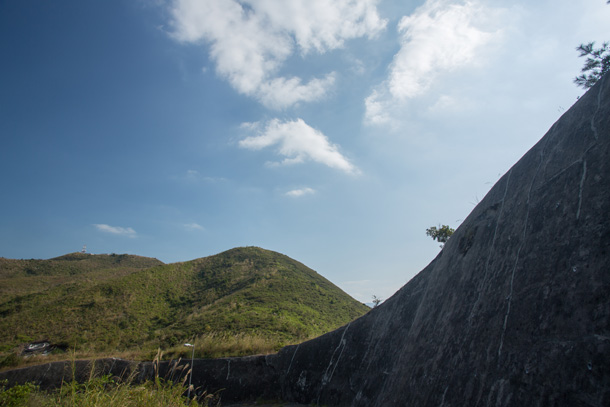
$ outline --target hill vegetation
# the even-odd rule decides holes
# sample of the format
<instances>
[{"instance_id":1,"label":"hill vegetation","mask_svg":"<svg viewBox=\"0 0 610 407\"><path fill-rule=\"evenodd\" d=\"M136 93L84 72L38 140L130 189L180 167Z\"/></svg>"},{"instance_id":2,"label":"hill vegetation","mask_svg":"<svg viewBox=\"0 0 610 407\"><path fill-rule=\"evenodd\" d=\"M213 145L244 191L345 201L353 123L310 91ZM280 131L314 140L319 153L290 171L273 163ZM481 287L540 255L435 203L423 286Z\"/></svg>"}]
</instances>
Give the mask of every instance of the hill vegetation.
<instances>
[{"instance_id":1,"label":"hill vegetation","mask_svg":"<svg viewBox=\"0 0 610 407\"><path fill-rule=\"evenodd\" d=\"M46 340L85 355L121 355L126 353L135 358L152 358L159 347L178 356L189 351L180 345L187 341L196 341L198 356L212 356L241 355L276 350L285 344L299 342L332 330L364 314L369 308L354 300L316 272L284 255L254 247L233 249L217 255L181 263L165 264L155 259L126 255L94 255L75 253L48 260L18 260L0 259L0 349L5 359L25 343Z\"/></svg>"},{"instance_id":2,"label":"hill vegetation","mask_svg":"<svg viewBox=\"0 0 610 407\"><path fill-rule=\"evenodd\" d=\"M76 283L84 280L95 281L100 281L125 275L138 270L165 264L156 259L126 254L110 254L92 255L77 252L46 260L17 260L0 258L0 297L0 301L5 302L13 298L46 290L52 287L68 283Z\"/></svg>"}]
</instances>

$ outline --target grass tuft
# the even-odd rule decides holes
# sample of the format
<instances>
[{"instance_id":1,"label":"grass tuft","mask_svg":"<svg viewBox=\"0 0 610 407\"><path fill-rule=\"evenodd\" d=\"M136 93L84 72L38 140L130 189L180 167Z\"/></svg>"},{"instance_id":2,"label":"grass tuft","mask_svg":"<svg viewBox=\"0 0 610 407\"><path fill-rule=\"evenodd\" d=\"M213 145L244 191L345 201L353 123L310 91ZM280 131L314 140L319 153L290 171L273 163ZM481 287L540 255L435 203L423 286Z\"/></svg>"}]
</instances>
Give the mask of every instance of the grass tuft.
<instances>
[{"instance_id":1,"label":"grass tuft","mask_svg":"<svg viewBox=\"0 0 610 407\"><path fill-rule=\"evenodd\" d=\"M216 395L204 393L198 396L195 391L191 391L192 396L190 400L186 396L188 388L186 382L188 371L176 381L169 378L159 378L157 367L163 355L160 349L154 360L155 372L154 379L141 383L135 382L136 371L126 378L120 379L114 378L110 375L96 375L93 363L89 379L84 383L78 383L74 378L74 366L72 380L63 383L59 389L49 392L42 391L36 386L29 383L8 388L6 382L0 382L0 406L13 407L31 406L44 407L180 407L194 404L207 407L215 407L220 406L220 398Z\"/></svg>"}]
</instances>

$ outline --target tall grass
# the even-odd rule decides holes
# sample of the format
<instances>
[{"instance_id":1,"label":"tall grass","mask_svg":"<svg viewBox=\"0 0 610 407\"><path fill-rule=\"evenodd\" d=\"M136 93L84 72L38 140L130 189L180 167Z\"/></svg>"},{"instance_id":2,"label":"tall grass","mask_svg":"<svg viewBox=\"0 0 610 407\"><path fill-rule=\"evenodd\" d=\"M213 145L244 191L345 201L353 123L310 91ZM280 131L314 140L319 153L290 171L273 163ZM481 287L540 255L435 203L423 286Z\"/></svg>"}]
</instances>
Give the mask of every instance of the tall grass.
<instances>
[{"instance_id":1,"label":"tall grass","mask_svg":"<svg viewBox=\"0 0 610 407\"><path fill-rule=\"evenodd\" d=\"M212 333L200 335L191 341L195 347L195 357L200 358L209 358L234 357L256 355L275 353L284 346L301 342L306 339L291 341L287 341L280 337L274 337L243 333L233 334L212 332ZM179 358L184 358L186 359L191 357L191 350L181 345L167 349L167 356L174 359Z\"/></svg>"},{"instance_id":2,"label":"tall grass","mask_svg":"<svg viewBox=\"0 0 610 407\"><path fill-rule=\"evenodd\" d=\"M178 381L174 381L170 378L160 378L157 368L162 356L160 351L154 361L155 371L154 379L139 383L135 381L135 372L125 378L114 378L110 375L96 375L94 366L92 366L89 379L84 383L79 383L74 379L63 383L60 389L49 392L44 392L37 387L29 383L8 388L6 382L0 384L0 406L5 407L37 406L44 407L178 407L193 405L212 407L220 406L219 397L205 393L198 396L194 390L189 393L193 395L190 400L185 396L188 389L186 383L191 367L187 365Z\"/></svg>"},{"instance_id":3,"label":"tall grass","mask_svg":"<svg viewBox=\"0 0 610 407\"><path fill-rule=\"evenodd\" d=\"M299 343L312 338L314 336L290 340L278 335L261 335L246 333L233 334L225 332L212 332L200 335L190 340L195 346L195 357L202 358L236 357L275 353L284 346ZM154 358L155 351L148 349L135 349L129 350L100 352L88 349L74 349L70 351L72 359L100 359L111 357L128 360L150 360ZM0 370L34 365L56 361L63 361L68 359L66 352L59 352L46 355L35 355L28 357L20 357L12 350L5 356L0 355ZM173 359L183 358L190 359L192 351L181 344L176 346L169 347L165 353L168 358Z\"/></svg>"}]
</instances>

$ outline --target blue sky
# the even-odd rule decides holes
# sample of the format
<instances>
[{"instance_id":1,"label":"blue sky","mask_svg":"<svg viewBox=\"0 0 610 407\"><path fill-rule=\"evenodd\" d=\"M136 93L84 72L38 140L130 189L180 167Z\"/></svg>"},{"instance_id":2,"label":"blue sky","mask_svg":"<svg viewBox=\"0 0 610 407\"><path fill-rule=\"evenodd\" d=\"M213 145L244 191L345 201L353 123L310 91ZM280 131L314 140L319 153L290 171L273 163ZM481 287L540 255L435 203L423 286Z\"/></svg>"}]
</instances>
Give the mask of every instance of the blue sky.
<instances>
[{"instance_id":1,"label":"blue sky","mask_svg":"<svg viewBox=\"0 0 610 407\"><path fill-rule=\"evenodd\" d=\"M238 246L258 246L285 254L307 264L363 303L374 295L386 299L429 263L440 249L425 233L427 227L441 223L457 227L503 173L513 165L584 92L571 83L583 64L574 48L582 42L610 40L610 9L605 0L503 0L402 0L185 0L167 1L119 0L11 1L0 1L0 213L0 256L10 258L49 258L80 250L85 243L90 253L128 253L154 257L168 263L208 256Z\"/></svg>"}]
</instances>

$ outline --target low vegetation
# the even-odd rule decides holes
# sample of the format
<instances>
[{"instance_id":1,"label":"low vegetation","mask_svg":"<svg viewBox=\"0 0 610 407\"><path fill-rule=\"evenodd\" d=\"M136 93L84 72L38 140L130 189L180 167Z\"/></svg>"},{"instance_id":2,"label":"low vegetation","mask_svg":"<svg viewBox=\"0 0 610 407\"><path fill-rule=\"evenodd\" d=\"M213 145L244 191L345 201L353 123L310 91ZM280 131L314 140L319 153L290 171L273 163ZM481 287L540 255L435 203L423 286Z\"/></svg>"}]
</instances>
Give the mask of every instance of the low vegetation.
<instances>
[{"instance_id":1,"label":"low vegetation","mask_svg":"<svg viewBox=\"0 0 610 407\"><path fill-rule=\"evenodd\" d=\"M98 377L81 384L74 382L66 383L60 390L53 392L45 392L40 390L35 386L29 383L8 388L5 387L5 383L0 383L0 406L12 406L67 407L77 406L140 407L156 406L161 407L188 406L189 402L184 393L185 389L182 383L176 383L161 380L149 381L142 384L124 384L116 382L109 376Z\"/></svg>"},{"instance_id":2,"label":"low vegetation","mask_svg":"<svg viewBox=\"0 0 610 407\"><path fill-rule=\"evenodd\" d=\"M76 253L49 260L16 260L0 259L0 367L11 367L19 364L40 362L41 356L25 359L18 356L24 344L44 340L60 346L44 360L66 358L61 349L70 349L80 358L110 356L152 360L158 348L167 349L172 356L191 355L182 343L189 342L196 344L196 357L238 356L274 352L284 345L303 341L340 327L368 311L368 307L354 300L316 272L284 255L254 247L231 249L218 255L181 263L164 264L155 259L125 255L92 255Z\"/></svg>"},{"instance_id":3,"label":"low vegetation","mask_svg":"<svg viewBox=\"0 0 610 407\"><path fill-rule=\"evenodd\" d=\"M200 394L194 389L189 393L187 379L190 372L189 367L173 380L162 378L157 374L154 379L142 383L134 382L135 374L125 378L118 378L108 375L96 376L92 365L92 371L88 381L79 384L76 380L64 382L59 389L52 391L42 391L36 386L30 383L8 387L6 381L0 383L0 406L11 407L31 406L42 407L71 407L75 406L84 407L90 406L121 407L175 407L193 405L211 407L220 406L220 396L206 393ZM153 361L158 362L162 356L159 351Z\"/></svg>"}]
</instances>

